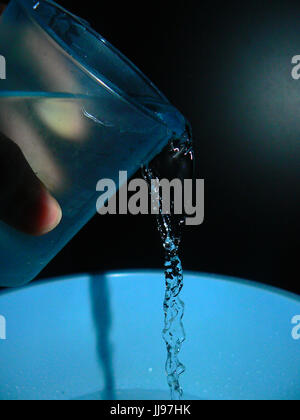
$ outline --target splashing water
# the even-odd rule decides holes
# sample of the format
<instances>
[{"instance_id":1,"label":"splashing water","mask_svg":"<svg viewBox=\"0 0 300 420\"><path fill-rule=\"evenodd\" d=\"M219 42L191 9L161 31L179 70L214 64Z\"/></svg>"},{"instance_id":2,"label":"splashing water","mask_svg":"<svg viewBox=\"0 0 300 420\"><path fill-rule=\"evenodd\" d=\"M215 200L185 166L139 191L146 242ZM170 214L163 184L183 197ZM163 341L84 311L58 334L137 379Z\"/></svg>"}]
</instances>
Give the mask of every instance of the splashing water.
<instances>
[{"instance_id":1,"label":"splashing water","mask_svg":"<svg viewBox=\"0 0 300 420\"><path fill-rule=\"evenodd\" d=\"M186 176L188 172L192 175L193 153L190 131L188 126L186 131L180 139L173 139L166 150L146 168L144 168L144 177L152 188L151 192L158 195L159 199L159 213L157 217L158 230L161 237L165 253L165 276L166 286L165 297L163 306L164 312L164 322L163 337L166 344L167 352L167 359L165 367L172 400L180 400L183 395L183 391L180 385L179 379L181 374L185 371L185 367L180 361L178 357L183 343L186 337L183 324L184 308L184 302L180 299L180 295L183 285L183 272L181 260L179 254L183 226L185 221L185 215L173 215L174 205L174 200L171 200L171 214L163 214L163 199L160 189L156 187L156 191L153 191L153 185L159 185L151 182L153 180L159 181L163 172L167 170L169 176L174 172L177 176L177 178Z\"/></svg>"}]
</instances>

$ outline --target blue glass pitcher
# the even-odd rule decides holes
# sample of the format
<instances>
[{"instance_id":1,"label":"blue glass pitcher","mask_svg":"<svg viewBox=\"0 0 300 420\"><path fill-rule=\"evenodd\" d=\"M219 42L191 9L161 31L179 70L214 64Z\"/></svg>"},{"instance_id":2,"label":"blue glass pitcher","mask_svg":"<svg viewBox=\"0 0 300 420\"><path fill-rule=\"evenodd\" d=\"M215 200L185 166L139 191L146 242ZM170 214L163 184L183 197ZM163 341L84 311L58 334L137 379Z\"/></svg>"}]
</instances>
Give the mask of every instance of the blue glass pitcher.
<instances>
[{"instance_id":1,"label":"blue glass pitcher","mask_svg":"<svg viewBox=\"0 0 300 420\"><path fill-rule=\"evenodd\" d=\"M96 212L97 191L96 186L99 179L108 178L118 183L120 171L127 171L131 177L142 164L147 163L161 151L175 133L180 136L185 131L185 121L181 114L173 108L165 97L133 64L90 27L88 23L70 13L54 2L47 0L12 0L0 19L0 53L6 60L6 80L0 80L0 131L13 140L19 145L33 170L61 205L63 213L62 222L54 231L42 237L30 237L0 222L0 285L19 286L32 280L45 266L87 222ZM164 118L166 108L168 117Z\"/></svg>"}]
</instances>

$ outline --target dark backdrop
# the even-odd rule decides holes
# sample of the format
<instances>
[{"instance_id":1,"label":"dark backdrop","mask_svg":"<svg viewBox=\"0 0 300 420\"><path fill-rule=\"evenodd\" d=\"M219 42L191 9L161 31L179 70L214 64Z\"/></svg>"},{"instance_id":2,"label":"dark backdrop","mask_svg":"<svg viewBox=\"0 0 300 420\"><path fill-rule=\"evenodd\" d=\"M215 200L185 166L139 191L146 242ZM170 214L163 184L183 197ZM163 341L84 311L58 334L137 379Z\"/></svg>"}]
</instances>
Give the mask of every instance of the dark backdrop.
<instances>
[{"instance_id":1,"label":"dark backdrop","mask_svg":"<svg viewBox=\"0 0 300 420\"><path fill-rule=\"evenodd\" d=\"M141 69L189 119L193 127L197 162L197 176L206 180L206 217L203 226L185 229L182 253L184 269L238 276L282 287L300 293L298 260L299 256L300 108L300 82L291 78L291 58L300 53L300 6L288 1L253 2L249 5L228 2L205 7L198 1L187 1L177 4L171 1L131 2L98 2L86 1L81 4L60 0L61 4L90 21L93 27L137 64ZM131 268L162 268L163 255L153 218L145 216L101 216L97 215L44 270L40 277L95 270Z\"/></svg>"}]
</instances>

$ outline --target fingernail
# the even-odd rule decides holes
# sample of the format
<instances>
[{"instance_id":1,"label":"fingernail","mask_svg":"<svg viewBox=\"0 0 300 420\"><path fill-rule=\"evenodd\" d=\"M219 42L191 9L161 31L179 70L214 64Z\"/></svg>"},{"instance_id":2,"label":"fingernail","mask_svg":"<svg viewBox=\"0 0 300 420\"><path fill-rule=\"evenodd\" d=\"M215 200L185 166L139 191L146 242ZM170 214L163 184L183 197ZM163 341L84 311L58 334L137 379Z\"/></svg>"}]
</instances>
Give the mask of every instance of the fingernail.
<instances>
[{"instance_id":1,"label":"fingernail","mask_svg":"<svg viewBox=\"0 0 300 420\"><path fill-rule=\"evenodd\" d=\"M51 193L46 192L45 198L44 207L46 210L40 223L39 230L37 233L39 235L43 235L48 233L55 229L60 223L62 218L62 211L60 206L56 199L51 195L49 194Z\"/></svg>"}]
</instances>

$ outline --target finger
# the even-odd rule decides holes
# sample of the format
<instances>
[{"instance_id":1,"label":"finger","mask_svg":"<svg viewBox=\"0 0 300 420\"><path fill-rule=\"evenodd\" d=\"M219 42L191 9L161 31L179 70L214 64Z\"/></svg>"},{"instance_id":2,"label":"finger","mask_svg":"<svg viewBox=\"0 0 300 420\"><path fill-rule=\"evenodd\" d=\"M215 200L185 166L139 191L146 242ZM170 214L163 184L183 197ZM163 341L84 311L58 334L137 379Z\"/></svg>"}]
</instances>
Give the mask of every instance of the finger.
<instances>
[{"instance_id":1,"label":"finger","mask_svg":"<svg viewBox=\"0 0 300 420\"><path fill-rule=\"evenodd\" d=\"M5 136L0 133L0 219L19 230L32 235L42 235L51 231L60 223L62 216L61 208L55 199L50 194L45 187L34 173L25 158L20 148L13 142Z\"/></svg>"}]
</instances>

